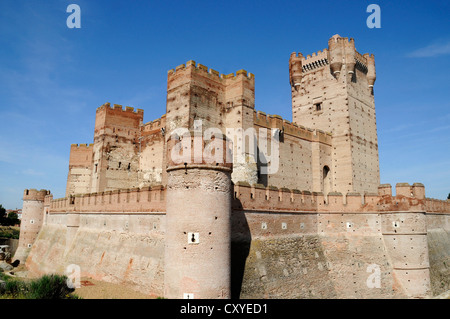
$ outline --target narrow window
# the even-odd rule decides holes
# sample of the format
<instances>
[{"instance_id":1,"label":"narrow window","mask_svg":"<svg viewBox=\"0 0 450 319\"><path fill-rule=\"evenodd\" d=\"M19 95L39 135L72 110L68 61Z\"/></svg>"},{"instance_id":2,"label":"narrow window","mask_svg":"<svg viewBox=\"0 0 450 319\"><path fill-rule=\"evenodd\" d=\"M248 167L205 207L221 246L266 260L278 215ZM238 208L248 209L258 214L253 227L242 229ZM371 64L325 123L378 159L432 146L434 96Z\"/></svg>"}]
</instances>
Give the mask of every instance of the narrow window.
<instances>
[{"instance_id":1,"label":"narrow window","mask_svg":"<svg viewBox=\"0 0 450 319\"><path fill-rule=\"evenodd\" d=\"M121 162L118 163L118 167L120 170L121 166Z\"/></svg>"},{"instance_id":2,"label":"narrow window","mask_svg":"<svg viewBox=\"0 0 450 319\"><path fill-rule=\"evenodd\" d=\"M323 181L323 192L325 195L329 193L330 192L331 178L330 170L328 166L324 166L323 169L323 177L322 175Z\"/></svg>"},{"instance_id":3,"label":"narrow window","mask_svg":"<svg viewBox=\"0 0 450 319\"><path fill-rule=\"evenodd\" d=\"M321 111L322 109L322 103L316 103L315 106L316 111Z\"/></svg>"}]
</instances>

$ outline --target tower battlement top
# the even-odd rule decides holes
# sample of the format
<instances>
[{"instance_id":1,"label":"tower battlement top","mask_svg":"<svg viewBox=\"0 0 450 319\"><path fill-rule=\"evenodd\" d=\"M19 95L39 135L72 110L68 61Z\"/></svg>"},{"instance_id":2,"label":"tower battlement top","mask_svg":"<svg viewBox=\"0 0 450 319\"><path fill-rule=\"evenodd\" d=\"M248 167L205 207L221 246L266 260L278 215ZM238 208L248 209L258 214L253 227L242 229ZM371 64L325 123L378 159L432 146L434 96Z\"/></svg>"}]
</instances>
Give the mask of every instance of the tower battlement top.
<instances>
[{"instance_id":1,"label":"tower battlement top","mask_svg":"<svg viewBox=\"0 0 450 319\"><path fill-rule=\"evenodd\" d=\"M51 191L42 189L43 190L31 189L25 189L24 191L23 200L27 200L44 201L45 197L48 195L50 195L50 192Z\"/></svg>"},{"instance_id":2,"label":"tower battlement top","mask_svg":"<svg viewBox=\"0 0 450 319\"><path fill-rule=\"evenodd\" d=\"M178 66L174 69L170 69L168 72L168 77L176 75L187 70L193 70L196 72L201 72L211 77L221 80L234 79L234 80L242 76L242 78L246 78L250 80L254 80L254 74L250 73L243 69L239 70L235 73L226 74L222 74L219 72L202 64L196 62L190 59L186 64L182 64Z\"/></svg>"},{"instance_id":3,"label":"tower battlement top","mask_svg":"<svg viewBox=\"0 0 450 319\"><path fill-rule=\"evenodd\" d=\"M113 104L112 108L110 102L107 102L97 108L96 112L98 112L104 110L114 110L129 113L139 114L143 114L144 110L137 108L136 111L133 107L127 106L126 105L125 110L122 105L118 104Z\"/></svg>"}]
</instances>

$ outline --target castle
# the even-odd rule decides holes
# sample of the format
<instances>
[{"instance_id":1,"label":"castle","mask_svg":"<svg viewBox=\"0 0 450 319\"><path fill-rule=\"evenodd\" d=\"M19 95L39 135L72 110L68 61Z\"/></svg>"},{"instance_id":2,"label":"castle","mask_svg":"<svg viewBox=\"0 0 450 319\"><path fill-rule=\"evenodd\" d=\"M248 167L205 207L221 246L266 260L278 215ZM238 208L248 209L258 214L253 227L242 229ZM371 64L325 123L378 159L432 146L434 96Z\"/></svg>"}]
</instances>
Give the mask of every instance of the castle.
<instances>
[{"instance_id":1,"label":"castle","mask_svg":"<svg viewBox=\"0 0 450 319\"><path fill-rule=\"evenodd\" d=\"M196 62L189 61L168 72L166 113L162 118L143 124L143 110L106 103L97 109L93 144L71 144L66 198L56 199L46 190L25 189L20 241L16 256L34 273L64 272L69 264L79 265L82 275L126 285L148 294L173 298L404 298L431 296L449 289L450 283L450 202L426 198L423 184L397 183L394 196L391 185L380 183L374 90L376 77L374 56L357 52L354 40L336 35L328 40L328 48L305 57L300 53L292 53L289 60L289 79L292 95L292 121L255 110L255 76L242 69L227 76Z\"/></svg>"}]
</instances>

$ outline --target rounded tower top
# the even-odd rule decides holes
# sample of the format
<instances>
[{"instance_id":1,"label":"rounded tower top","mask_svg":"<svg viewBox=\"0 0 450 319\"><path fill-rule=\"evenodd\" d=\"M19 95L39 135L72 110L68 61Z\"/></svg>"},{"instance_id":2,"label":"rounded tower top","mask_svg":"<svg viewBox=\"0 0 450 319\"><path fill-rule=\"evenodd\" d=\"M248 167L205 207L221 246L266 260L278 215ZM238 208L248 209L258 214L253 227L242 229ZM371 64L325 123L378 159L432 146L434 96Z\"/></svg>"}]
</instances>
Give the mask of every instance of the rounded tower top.
<instances>
[{"instance_id":1,"label":"rounded tower top","mask_svg":"<svg viewBox=\"0 0 450 319\"><path fill-rule=\"evenodd\" d=\"M26 189L24 191L23 200L27 200L44 201L44 200L46 196L51 194L52 193L48 190L27 189Z\"/></svg>"},{"instance_id":2,"label":"rounded tower top","mask_svg":"<svg viewBox=\"0 0 450 319\"><path fill-rule=\"evenodd\" d=\"M177 133L176 129L169 137L167 143L167 171L178 169L197 168L206 168L224 170L231 170L233 161L233 157L231 153L231 146L224 135L215 133L213 136L209 137L185 129Z\"/></svg>"}]
</instances>

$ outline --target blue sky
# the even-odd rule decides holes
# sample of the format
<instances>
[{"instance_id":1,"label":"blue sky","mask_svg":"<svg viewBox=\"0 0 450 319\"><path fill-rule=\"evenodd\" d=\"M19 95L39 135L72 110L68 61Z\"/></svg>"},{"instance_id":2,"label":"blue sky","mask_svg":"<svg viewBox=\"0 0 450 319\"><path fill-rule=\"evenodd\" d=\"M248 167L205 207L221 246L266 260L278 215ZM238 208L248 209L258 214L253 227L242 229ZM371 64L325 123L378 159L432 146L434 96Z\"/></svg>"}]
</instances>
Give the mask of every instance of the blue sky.
<instances>
[{"instance_id":1,"label":"blue sky","mask_svg":"<svg viewBox=\"0 0 450 319\"><path fill-rule=\"evenodd\" d=\"M165 114L167 70L192 59L225 74L244 69L256 75L256 109L292 120L288 69L289 54L294 51L309 54L327 47L327 40L335 34L354 38L359 53L375 53L377 73L375 96L379 143L381 182L394 185L398 182L424 182L428 197L445 199L450 191L450 2L446 0L424 1L366 1L362 0L304 1L221 1L29 0L0 0L0 204L7 208L20 208L24 188L50 189L56 198L64 197L71 143L93 143L95 108L107 102L145 109L145 123ZM68 29L66 7L73 2L81 7L81 29ZM368 29L366 8L372 2L381 7L381 29Z\"/></svg>"}]
</instances>

